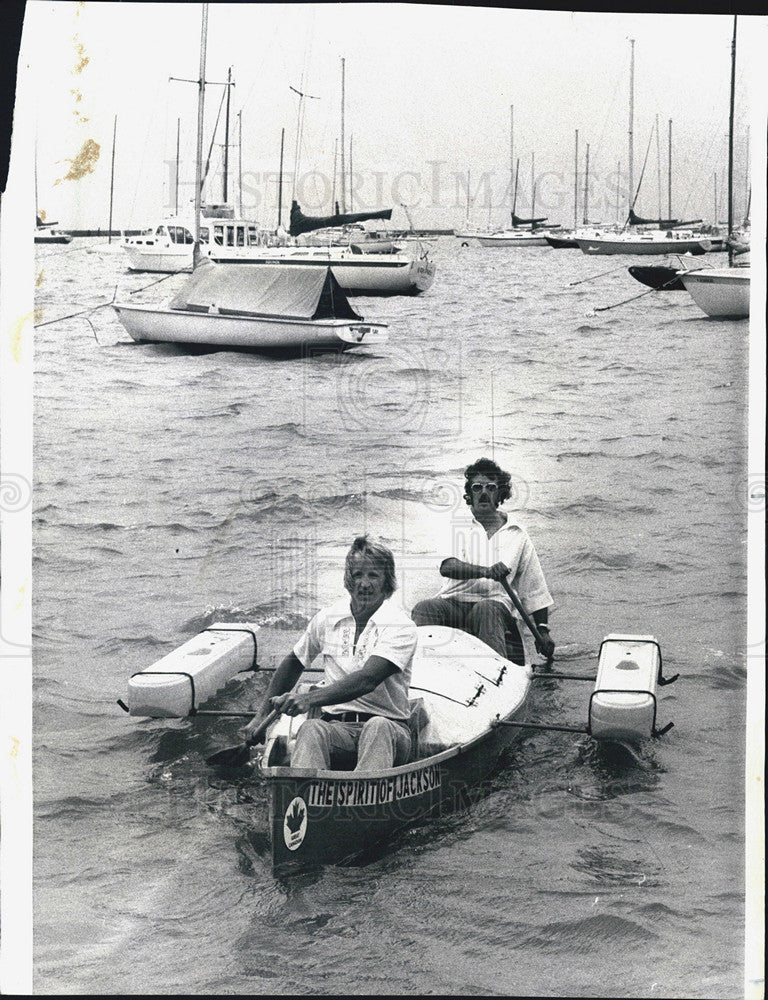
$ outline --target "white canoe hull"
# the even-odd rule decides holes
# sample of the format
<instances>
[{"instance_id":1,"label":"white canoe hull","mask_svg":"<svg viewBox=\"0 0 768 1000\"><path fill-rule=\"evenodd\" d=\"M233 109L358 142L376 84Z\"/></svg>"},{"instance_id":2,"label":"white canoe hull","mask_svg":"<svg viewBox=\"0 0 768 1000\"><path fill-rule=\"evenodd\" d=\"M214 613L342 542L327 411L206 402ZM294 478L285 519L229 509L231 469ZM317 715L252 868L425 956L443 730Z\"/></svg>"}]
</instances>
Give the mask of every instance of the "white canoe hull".
<instances>
[{"instance_id":1,"label":"white canoe hull","mask_svg":"<svg viewBox=\"0 0 768 1000\"><path fill-rule=\"evenodd\" d=\"M261 349L295 349L307 347L362 346L385 343L388 336L386 324L340 319L309 320L280 317L265 317L230 315L116 303L114 307L129 336L136 342L162 342L203 345L226 348Z\"/></svg>"},{"instance_id":2,"label":"white canoe hull","mask_svg":"<svg viewBox=\"0 0 768 1000\"><path fill-rule=\"evenodd\" d=\"M426 291L433 283L435 272L435 263L423 258L416 259L400 254L353 253L345 249L337 254L309 247L272 252L259 252L256 247L248 251L218 250L211 255L216 263L239 264L276 264L287 267L298 266L330 267L334 276L347 295L415 295Z\"/></svg>"},{"instance_id":3,"label":"white canoe hull","mask_svg":"<svg viewBox=\"0 0 768 1000\"><path fill-rule=\"evenodd\" d=\"M678 272L680 279L698 307L710 317L721 318L747 318L750 313L750 268L708 268L699 270Z\"/></svg>"}]
</instances>

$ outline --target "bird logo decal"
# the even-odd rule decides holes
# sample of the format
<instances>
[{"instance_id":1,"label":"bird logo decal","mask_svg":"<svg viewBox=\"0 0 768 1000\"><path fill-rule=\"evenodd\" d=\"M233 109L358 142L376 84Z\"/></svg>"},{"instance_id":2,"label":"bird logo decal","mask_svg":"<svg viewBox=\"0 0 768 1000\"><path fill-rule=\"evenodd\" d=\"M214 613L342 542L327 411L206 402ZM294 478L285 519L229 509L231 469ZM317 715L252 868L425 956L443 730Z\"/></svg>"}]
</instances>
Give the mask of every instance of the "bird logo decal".
<instances>
[{"instance_id":1,"label":"bird logo decal","mask_svg":"<svg viewBox=\"0 0 768 1000\"><path fill-rule=\"evenodd\" d=\"M305 837L307 825L307 808L304 800L297 796L290 802L284 816L283 833L285 843L289 850L293 851L299 848Z\"/></svg>"}]
</instances>

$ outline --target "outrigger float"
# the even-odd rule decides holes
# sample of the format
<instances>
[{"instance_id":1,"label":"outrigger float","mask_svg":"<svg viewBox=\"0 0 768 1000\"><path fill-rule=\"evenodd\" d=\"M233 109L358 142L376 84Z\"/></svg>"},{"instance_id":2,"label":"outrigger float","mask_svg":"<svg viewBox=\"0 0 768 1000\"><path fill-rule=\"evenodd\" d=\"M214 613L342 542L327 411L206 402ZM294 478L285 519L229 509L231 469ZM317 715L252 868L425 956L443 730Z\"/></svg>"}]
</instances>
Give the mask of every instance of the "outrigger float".
<instances>
[{"instance_id":1,"label":"outrigger float","mask_svg":"<svg viewBox=\"0 0 768 1000\"><path fill-rule=\"evenodd\" d=\"M661 648L653 635L608 634L599 648L597 676L566 674L501 657L475 637L448 627L421 626L411 685L412 762L376 772L300 769L290 767L290 751L304 716L289 717L271 713L263 747L239 746L220 751L207 760L211 765L250 766L255 780L264 780L268 790L270 838L274 871L353 862L406 826L453 809L497 769L505 753L526 728L583 733L597 740L633 744L666 733L674 723L657 728L657 688L673 682L679 675L663 678ZM242 671L257 671L257 623L216 623L147 669L130 676L126 700L117 703L132 716L175 718L201 715L252 718L252 712L223 712L199 707ZM588 704L586 727L529 721L533 684L546 680L594 681Z\"/></svg>"}]
</instances>

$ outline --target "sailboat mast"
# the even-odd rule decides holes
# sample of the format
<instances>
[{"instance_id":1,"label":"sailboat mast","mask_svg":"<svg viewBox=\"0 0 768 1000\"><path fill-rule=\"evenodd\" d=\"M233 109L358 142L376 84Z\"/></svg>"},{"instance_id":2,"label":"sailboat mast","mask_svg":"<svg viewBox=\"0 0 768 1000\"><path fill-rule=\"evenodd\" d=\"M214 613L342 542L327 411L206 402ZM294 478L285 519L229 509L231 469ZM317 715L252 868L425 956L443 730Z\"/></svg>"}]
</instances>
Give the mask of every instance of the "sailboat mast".
<instances>
[{"instance_id":1,"label":"sailboat mast","mask_svg":"<svg viewBox=\"0 0 768 1000\"><path fill-rule=\"evenodd\" d=\"M513 201L514 169L514 142L513 138L514 132L514 110L513 106L510 106L510 200ZM514 220L511 220L513 227L514 225Z\"/></svg>"},{"instance_id":2,"label":"sailboat mast","mask_svg":"<svg viewBox=\"0 0 768 1000\"><path fill-rule=\"evenodd\" d=\"M590 144L586 143L586 150L585 178L584 189L584 225L588 225L588 202L589 180L589 158Z\"/></svg>"},{"instance_id":3,"label":"sailboat mast","mask_svg":"<svg viewBox=\"0 0 768 1000\"><path fill-rule=\"evenodd\" d=\"M346 210L345 181L345 80L345 59L343 56L341 59L341 157L340 169L341 189L341 212L345 214Z\"/></svg>"},{"instance_id":4,"label":"sailboat mast","mask_svg":"<svg viewBox=\"0 0 768 1000\"><path fill-rule=\"evenodd\" d=\"M114 119L111 165L110 194L108 233L108 243L111 243L112 231L114 174L115 152L117 116Z\"/></svg>"},{"instance_id":5,"label":"sailboat mast","mask_svg":"<svg viewBox=\"0 0 768 1000\"><path fill-rule=\"evenodd\" d=\"M733 224L733 145L734 123L735 87L736 47L737 15L734 15L731 51L731 69L730 92L728 162L728 250L729 266L733 265L733 248L732 244Z\"/></svg>"},{"instance_id":6,"label":"sailboat mast","mask_svg":"<svg viewBox=\"0 0 768 1000\"><path fill-rule=\"evenodd\" d=\"M349 147L349 197L350 199L349 204L350 212L353 212L353 170L352 147L352 136L350 136Z\"/></svg>"},{"instance_id":7,"label":"sailboat mast","mask_svg":"<svg viewBox=\"0 0 768 1000\"><path fill-rule=\"evenodd\" d=\"M278 187L278 221L277 223L278 229L281 225L282 201L283 173L284 151L285 128L283 127L281 131L280 163Z\"/></svg>"},{"instance_id":8,"label":"sailboat mast","mask_svg":"<svg viewBox=\"0 0 768 1000\"><path fill-rule=\"evenodd\" d=\"M466 205L466 220L465 225L468 230L470 218L470 172L468 169L467 174L467 185L466 192L467 190Z\"/></svg>"},{"instance_id":9,"label":"sailboat mast","mask_svg":"<svg viewBox=\"0 0 768 1000\"><path fill-rule=\"evenodd\" d=\"M177 131L176 154L175 185L174 197L175 207L175 214L178 218L179 206L178 202L179 184L179 170L180 148L180 118L177 118Z\"/></svg>"},{"instance_id":10,"label":"sailboat mast","mask_svg":"<svg viewBox=\"0 0 768 1000\"><path fill-rule=\"evenodd\" d=\"M655 117L656 142L657 148L657 186L658 208L658 217L660 221L662 217L661 180L660 139L659 131L658 114Z\"/></svg>"},{"instance_id":11,"label":"sailboat mast","mask_svg":"<svg viewBox=\"0 0 768 1000\"><path fill-rule=\"evenodd\" d=\"M228 70L225 121L224 163L223 168L223 201L226 205L228 201L228 184L229 162L229 141L230 107L231 85L232 68L230 66Z\"/></svg>"},{"instance_id":12,"label":"sailboat mast","mask_svg":"<svg viewBox=\"0 0 768 1000\"><path fill-rule=\"evenodd\" d=\"M238 180L239 202L239 214L242 219L243 215L242 180L242 109L237 112L238 124Z\"/></svg>"},{"instance_id":13,"label":"sailboat mast","mask_svg":"<svg viewBox=\"0 0 768 1000\"><path fill-rule=\"evenodd\" d=\"M518 183L519 165L519 157L516 162L515 176L514 191L512 212L515 213L516 205Z\"/></svg>"},{"instance_id":14,"label":"sailboat mast","mask_svg":"<svg viewBox=\"0 0 768 1000\"><path fill-rule=\"evenodd\" d=\"M208 3L203 3L202 8L202 14L200 60L198 84L198 109L196 159L195 195L194 214L194 246L193 257L199 258L200 228L200 219L202 200L202 169L203 147L204 110L206 59L207 49ZM197 261L193 259L193 266Z\"/></svg>"},{"instance_id":15,"label":"sailboat mast","mask_svg":"<svg viewBox=\"0 0 768 1000\"><path fill-rule=\"evenodd\" d=\"M578 228L578 156L579 134L579 130L575 129L575 145L574 168L574 228Z\"/></svg>"},{"instance_id":16,"label":"sailboat mast","mask_svg":"<svg viewBox=\"0 0 768 1000\"><path fill-rule=\"evenodd\" d=\"M531 189L532 193L531 210L531 218L535 215L534 203L535 191L535 153L532 151L531 158ZM531 222L531 228L534 229L534 224Z\"/></svg>"},{"instance_id":17,"label":"sailboat mast","mask_svg":"<svg viewBox=\"0 0 768 1000\"><path fill-rule=\"evenodd\" d=\"M629 115L628 144L628 148L629 164L628 168L629 186L629 207L633 209L634 201L634 182L633 159L633 133L634 111L634 50L635 40L630 38L631 49L630 72Z\"/></svg>"},{"instance_id":18,"label":"sailboat mast","mask_svg":"<svg viewBox=\"0 0 768 1000\"><path fill-rule=\"evenodd\" d=\"M670 119L668 123L668 219L672 218L672 140L672 120Z\"/></svg>"}]
</instances>

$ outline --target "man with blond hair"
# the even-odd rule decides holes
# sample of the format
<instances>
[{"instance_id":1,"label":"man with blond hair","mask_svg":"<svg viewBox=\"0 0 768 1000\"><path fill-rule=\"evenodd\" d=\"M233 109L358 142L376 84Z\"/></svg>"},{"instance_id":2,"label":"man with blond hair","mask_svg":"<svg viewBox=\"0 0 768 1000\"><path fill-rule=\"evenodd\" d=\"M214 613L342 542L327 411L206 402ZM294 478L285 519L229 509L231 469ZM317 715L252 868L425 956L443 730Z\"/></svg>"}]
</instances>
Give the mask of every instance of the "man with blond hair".
<instances>
[{"instance_id":1,"label":"man with blond hair","mask_svg":"<svg viewBox=\"0 0 768 1000\"><path fill-rule=\"evenodd\" d=\"M412 663L417 641L417 627L393 597L397 585L393 553L385 544L362 536L355 538L345 560L344 585L350 596L316 613L302 637L278 667L256 715L243 732L246 739L257 730L272 708L291 716L322 710L319 717L309 718L300 727L291 756L291 767L326 769L355 766L356 771L378 770L406 763L411 753L409 689ZM319 656L323 660L324 684L302 692L293 690L303 671Z\"/></svg>"}]
</instances>

